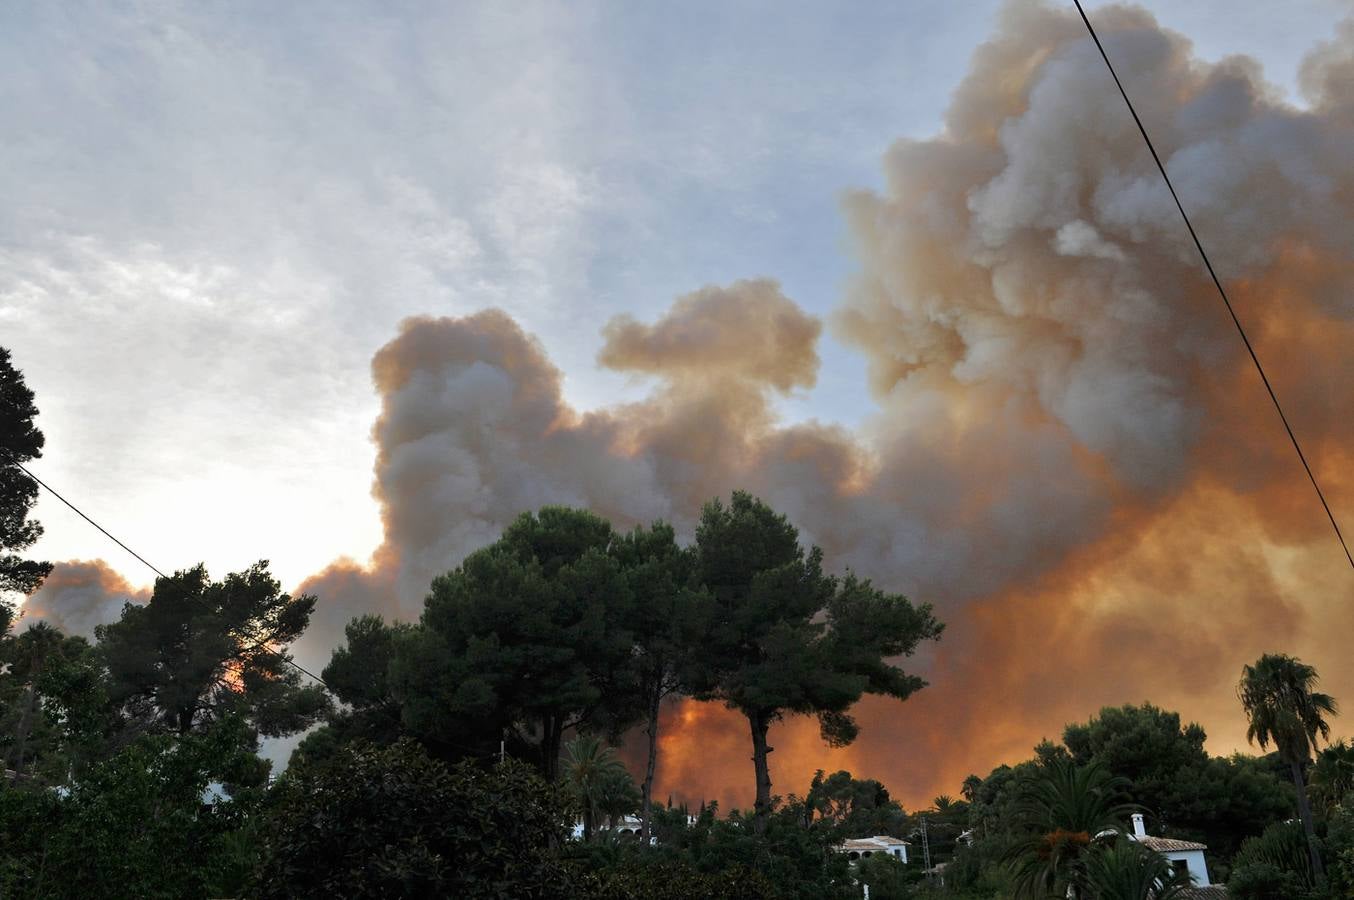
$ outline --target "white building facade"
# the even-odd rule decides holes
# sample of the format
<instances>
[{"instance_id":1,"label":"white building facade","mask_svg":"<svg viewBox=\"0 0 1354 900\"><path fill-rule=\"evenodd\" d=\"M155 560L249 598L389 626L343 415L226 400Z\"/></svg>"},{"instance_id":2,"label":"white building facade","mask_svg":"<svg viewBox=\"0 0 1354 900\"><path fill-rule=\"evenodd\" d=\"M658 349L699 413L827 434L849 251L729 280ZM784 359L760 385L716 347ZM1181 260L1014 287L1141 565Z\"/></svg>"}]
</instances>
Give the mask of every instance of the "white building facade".
<instances>
[{"instance_id":1,"label":"white building facade","mask_svg":"<svg viewBox=\"0 0 1354 900\"><path fill-rule=\"evenodd\" d=\"M854 861L865 858L869 858L877 854L890 856L905 864L908 862L908 842L891 836L878 835L871 837L847 840L837 848L838 852L846 854L849 860Z\"/></svg>"}]
</instances>

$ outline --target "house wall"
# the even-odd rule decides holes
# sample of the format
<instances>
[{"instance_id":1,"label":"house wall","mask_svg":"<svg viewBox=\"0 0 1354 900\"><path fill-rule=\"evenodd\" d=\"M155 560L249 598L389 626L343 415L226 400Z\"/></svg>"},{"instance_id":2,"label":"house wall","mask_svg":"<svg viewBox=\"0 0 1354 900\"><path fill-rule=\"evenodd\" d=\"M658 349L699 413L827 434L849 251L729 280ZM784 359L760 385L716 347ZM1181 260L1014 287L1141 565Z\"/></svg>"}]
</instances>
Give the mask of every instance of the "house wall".
<instances>
[{"instance_id":1,"label":"house wall","mask_svg":"<svg viewBox=\"0 0 1354 900\"><path fill-rule=\"evenodd\" d=\"M902 863L908 863L907 845L893 845L885 847L878 847L863 851L856 850L846 851L852 861L866 856L881 855L892 856Z\"/></svg>"},{"instance_id":2,"label":"house wall","mask_svg":"<svg viewBox=\"0 0 1354 900\"><path fill-rule=\"evenodd\" d=\"M1204 857L1203 851L1197 850L1189 851L1175 851L1162 854L1169 860L1183 860L1186 864L1190 874L1198 886L1211 886Z\"/></svg>"}]
</instances>

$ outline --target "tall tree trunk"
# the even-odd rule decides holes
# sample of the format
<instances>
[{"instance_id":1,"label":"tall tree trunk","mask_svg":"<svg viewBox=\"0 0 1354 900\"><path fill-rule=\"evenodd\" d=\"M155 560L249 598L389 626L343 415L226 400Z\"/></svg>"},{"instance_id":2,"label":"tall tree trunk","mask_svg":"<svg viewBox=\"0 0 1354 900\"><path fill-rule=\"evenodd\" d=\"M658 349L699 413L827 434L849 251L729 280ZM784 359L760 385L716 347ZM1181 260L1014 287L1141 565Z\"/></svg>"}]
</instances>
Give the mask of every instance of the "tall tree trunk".
<instances>
[{"instance_id":1,"label":"tall tree trunk","mask_svg":"<svg viewBox=\"0 0 1354 900\"><path fill-rule=\"evenodd\" d=\"M752 735L754 754L753 758L756 780L756 797L754 807L754 829L757 834L764 834L771 809L771 784L767 755L775 749L767 745L767 735L770 723L770 717L761 711L747 713Z\"/></svg>"},{"instance_id":2,"label":"tall tree trunk","mask_svg":"<svg viewBox=\"0 0 1354 900\"><path fill-rule=\"evenodd\" d=\"M31 730L32 718L37 706L36 690L31 683L25 690L20 717L16 727L15 743L10 757L9 768L13 770L16 782L23 773L23 767L27 741Z\"/></svg>"},{"instance_id":3,"label":"tall tree trunk","mask_svg":"<svg viewBox=\"0 0 1354 900\"><path fill-rule=\"evenodd\" d=\"M1316 842L1312 813L1306 787L1301 762L1291 759L1290 764L1293 779L1296 787L1299 812L1305 833L1314 874L1319 884L1324 882L1325 878L1324 868Z\"/></svg>"},{"instance_id":4,"label":"tall tree trunk","mask_svg":"<svg viewBox=\"0 0 1354 900\"><path fill-rule=\"evenodd\" d=\"M180 736L185 736L191 733L193 726L193 720L194 712L190 710L180 715L180 724L178 729Z\"/></svg>"},{"instance_id":5,"label":"tall tree trunk","mask_svg":"<svg viewBox=\"0 0 1354 900\"><path fill-rule=\"evenodd\" d=\"M648 752L646 774L642 785L641 832L641 846L648 847L651 837L652 791L655 774L658 745L659 716L661 701L661 692L655 691L650 700L648 715Z\"/></svg>"},{"instance_id":6,"label":"tall tree trunk","mask_svg":"<svg viewBox=\"0 0 1354 900\"><path fill-rule=\"evenodd\" d=\"M14 771L16 782L23 771L28 740L31 734L33 718L37 714L39 703L36 685L43 671L45 659L40 656L34 660L28 676L29 682L25 690L22 710L16 731L16 739L10 768Z\"/></svg>"},{"instance_id":7,"label":"tall tree trunk","mask_svg":"<svg viewBox=\"0 0 1354 900\"><path fill-rule=\"evenodd\" d=\"M562 741L563 722L561 718L552 715L547 717L544 724L542 740L542 766L543 774L546 780L553 783L558 779L559 769L559 758Z\"/></svg>"}]
</instances>

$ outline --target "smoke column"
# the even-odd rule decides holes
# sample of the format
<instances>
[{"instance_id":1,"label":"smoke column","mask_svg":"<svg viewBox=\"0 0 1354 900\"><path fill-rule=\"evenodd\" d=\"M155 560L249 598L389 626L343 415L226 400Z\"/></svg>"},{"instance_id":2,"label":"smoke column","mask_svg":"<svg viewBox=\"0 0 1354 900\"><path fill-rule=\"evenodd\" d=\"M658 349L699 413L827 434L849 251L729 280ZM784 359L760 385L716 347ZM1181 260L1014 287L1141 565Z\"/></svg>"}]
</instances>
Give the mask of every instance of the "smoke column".
<instances>
[{"instance_id":1,"label":"smoke column","mask_svg":"<svg viewBox=\"0 0 1354 900\"><path fill-rule=\"evenodd\" d=\"M430 579L495 537L519 513L551 502L589 507L623 527L664 517L689 538L702 501L746 487L789 516L833 564L935 605L948 626L943 642L920 663L932 685L905 703L866 700L857 744L830 752L811 721L789 720L773 729L775 791L803 793L814 769L844 767L880 780L917 804L1003 762L1025 757L1034 743L1109 703L1155 701L1203 723L1216 753L1245 746L1235 686L1242 664L1271 649L1294 653L1317 666L1336 697L1354 695L1354 667L1344 639L1354 621L1354 581L1112 81L1074 14L1025 1L1006 7L994 38L977 50L937 137L897 142L885 156L886 189L844 198L859 269L829 327L866 356L877 413L858 434L824 424L778 422L776 397L815 384L821 324L765 278L703 288L681 298L655 323L619 317L604 326L599 364L653 382L643 402L583 413L563 402L560 376L537 342L502 312L408 320L372 362L383 411L373 430L386 541L367 565L342 560L299 587L320 597L315 626L297 649L304 664L322 666L348 617L365 611L415 618ZM1301 72L1307 107L1286 105L1247 58L1200 63L1186 40L1132 7L1100 10L1096 22L1254 339L1337 514L1353 520L1354 346L1354 26L1310 55ZM684 702L669 709L658 793L746 806L752 796L745 723L716 706Z\"/></svg>"}]
</instances>

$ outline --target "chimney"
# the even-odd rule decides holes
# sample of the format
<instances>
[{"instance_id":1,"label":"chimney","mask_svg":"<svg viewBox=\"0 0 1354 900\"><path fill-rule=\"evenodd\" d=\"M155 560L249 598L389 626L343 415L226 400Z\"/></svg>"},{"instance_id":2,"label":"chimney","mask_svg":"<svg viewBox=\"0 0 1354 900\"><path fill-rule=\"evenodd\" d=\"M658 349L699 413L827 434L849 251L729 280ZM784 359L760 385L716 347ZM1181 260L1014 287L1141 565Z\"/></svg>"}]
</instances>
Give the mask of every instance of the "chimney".
<instances>
[{"instance_id":1,"label":"chimney","mask_svg":"<svg viewBox=\"0 0 1354 900\"><path fill-rule=\"evenodd\" d=\"M1140 813L1133 813L1132 818L1134 833L1135 838L1145 838L1147 835L1144 825L1144 816Z\"/></svg>"}]
</instances>

